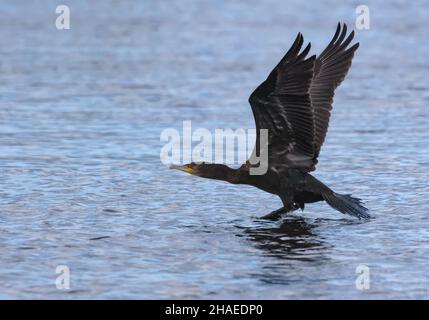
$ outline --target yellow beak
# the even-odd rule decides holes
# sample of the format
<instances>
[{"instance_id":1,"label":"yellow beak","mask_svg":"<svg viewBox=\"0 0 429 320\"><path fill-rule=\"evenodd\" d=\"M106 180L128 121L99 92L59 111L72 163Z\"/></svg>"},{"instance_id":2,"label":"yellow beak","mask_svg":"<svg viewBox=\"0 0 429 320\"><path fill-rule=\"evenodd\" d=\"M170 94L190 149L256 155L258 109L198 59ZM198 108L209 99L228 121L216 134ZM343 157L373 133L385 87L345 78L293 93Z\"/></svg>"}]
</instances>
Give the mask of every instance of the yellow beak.
<instances>
[{"instance_id":1,"label":"yellow beak","mask_svg":"<svg viewBox=\"0 0 429 320\"><path fill-rule=\"evenodd\" d=\"M190 174L194 173L193 172L192 168L189 167L185 165L181 166L182 165L172 165L168 168L173 169L174 169L186 172Z\"/></svg>"}]
</instances>

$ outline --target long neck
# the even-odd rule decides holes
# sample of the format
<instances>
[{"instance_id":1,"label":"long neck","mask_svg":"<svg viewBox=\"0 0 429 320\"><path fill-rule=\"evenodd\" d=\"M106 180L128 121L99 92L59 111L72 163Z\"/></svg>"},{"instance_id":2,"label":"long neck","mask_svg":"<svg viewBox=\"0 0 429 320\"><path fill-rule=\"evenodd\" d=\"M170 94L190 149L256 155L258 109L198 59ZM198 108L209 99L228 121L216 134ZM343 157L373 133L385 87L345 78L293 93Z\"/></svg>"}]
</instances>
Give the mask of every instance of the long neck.
<instances>
[{"instance_id":1,"label":"long neck","mask_svg":"<svg viewBox=\"0 0 429 320\"><path fill-rule=\"evenodd\" d=\"M239 183L245 183L243 173L241 169L234 169L222 164L203 164L200 168L199 176L211 179L221 180L236 184Z\"/></svg>"}]
</instances>

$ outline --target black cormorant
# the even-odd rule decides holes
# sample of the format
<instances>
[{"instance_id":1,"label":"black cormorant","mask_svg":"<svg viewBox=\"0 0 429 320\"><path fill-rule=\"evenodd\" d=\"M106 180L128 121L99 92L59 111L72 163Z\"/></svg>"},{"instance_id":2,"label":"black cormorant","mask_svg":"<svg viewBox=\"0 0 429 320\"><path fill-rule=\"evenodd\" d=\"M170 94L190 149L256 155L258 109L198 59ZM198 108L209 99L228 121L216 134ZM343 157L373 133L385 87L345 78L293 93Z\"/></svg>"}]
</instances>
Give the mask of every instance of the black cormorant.
<instances>
[{"instance_id":1,"label":"black cormorant","mask_svg":"<svg viewBox=\"0 0 429 320\"><path fill-rule=\"evenodd\" d=\"M359 43L349 46L354 36L353 30L347 37L347 27L338 23L336 32L332 40L319 56L313 55L307 58L310 48L310 43L301 51L304 40L302 34L298 34L292 46L263 83L258 86L249 99L256 123L257 135L255 150L259 150L259 129L268 129L268 169L264 175L253 175L248 172L252 165L249 160L238 169L234 169L222 164L192 163L181 166L173 165L170 168L184 171L200 177L222 180L235 184L251 185L270 193L278 195L282 199L283 207L263 217L276 220L284 213L300 208L304 209L305 204L324 200L332 207L340 212L360 218L369 218L368 210L361 203L360 199L337 193L308 173L314 170L321 147L325 139L332 107L334 91L344 79L351 65L352 59Z\"/></svg>"}]
</instances>

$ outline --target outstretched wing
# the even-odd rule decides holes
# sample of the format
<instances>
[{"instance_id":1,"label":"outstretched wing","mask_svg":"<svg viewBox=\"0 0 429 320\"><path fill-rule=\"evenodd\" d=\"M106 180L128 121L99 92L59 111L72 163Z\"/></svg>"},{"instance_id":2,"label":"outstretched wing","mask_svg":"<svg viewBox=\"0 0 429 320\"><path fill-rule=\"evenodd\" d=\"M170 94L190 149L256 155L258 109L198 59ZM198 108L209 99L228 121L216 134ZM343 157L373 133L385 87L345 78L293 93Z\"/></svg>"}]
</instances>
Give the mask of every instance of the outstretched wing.
<instances>
[{"instance_id":1,"label":"outstretched wing","mask_svg":"<svg viewBox=\"0 0 429 320\"><path fill-rule=\"evenodd\" d=\"M347 26L344 24L342 28L339 22L335 34L331 41L321 54L316 59L314 66L313 80L310 87L310 97L313 109L315 129L314 135L315 141L315 165L326 135L333 103L334 91L341 83L344 79L351 65L354 53L359 46L359 42L348 48L347 47L353 39L354 35L353 30L346 39L347 31Z\"/></svg>"},{"instance_id":2,"label":"outstretched wing","mask_svg":"<svg viewBox=\"0 0 429 320\"><path fill-rule=\"evenodd\" d=\"M268 165L278 169L282 167L299 168L306 171L312 170L314 164L315 144L313 113L309 92L312 79L315 60L315 56L305 59L311 47L310 42L302 52L300 51L304 41L303 36L299 33L291 48L272 71L267 78L250 96L249 101L255 118L257 133L257 139L254 152L259 151L260 129L268 129Z\"/></svg>"}]
</instances>

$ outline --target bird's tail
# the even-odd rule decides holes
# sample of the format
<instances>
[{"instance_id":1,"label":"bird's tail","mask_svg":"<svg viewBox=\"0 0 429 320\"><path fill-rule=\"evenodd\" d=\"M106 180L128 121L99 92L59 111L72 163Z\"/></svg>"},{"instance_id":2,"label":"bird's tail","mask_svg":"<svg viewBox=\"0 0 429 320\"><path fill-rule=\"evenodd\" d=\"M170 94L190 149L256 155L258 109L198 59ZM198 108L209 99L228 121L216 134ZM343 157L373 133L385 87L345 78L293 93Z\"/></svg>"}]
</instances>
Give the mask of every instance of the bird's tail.
<instances>
[{"instance_id":1,"label":"bird's tail","mask_svg":"<svg viewBox=\"0 0 429 320\"><path fill-rule=\"evenodd\" d=\"M330 192L322 195L325 201L333 208L339 211L344 214L348 214L361 219L368 219L371 217L368 213L368 209L362 205L361 199L351 197L351 195L346 195L338 194L334 192Z\"/></svg>"}]
</instances>

